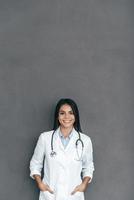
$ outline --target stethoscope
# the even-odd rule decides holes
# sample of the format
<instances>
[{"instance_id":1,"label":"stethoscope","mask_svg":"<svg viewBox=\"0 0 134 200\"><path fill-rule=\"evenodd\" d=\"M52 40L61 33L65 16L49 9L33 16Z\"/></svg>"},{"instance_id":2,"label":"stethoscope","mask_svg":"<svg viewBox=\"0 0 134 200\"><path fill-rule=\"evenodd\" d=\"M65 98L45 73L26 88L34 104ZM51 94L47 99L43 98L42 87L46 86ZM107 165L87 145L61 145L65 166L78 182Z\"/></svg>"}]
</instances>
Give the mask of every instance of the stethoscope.
<instances>
[{"instance_id":1,"label":"stethoscope","mask_svg":"<svg viewBox=\"0 0 134 200\"><path fill-rule=\"evenodd\" d=\"M76 151L78 159L75 160L80 161L82 160L83 153L84 145L84 144L81 138L81 136L79 132L77 132L79 137L76 141L75 143ZM53 144L53 139L55 131L53 131L51 139L51 151L50 156L52 157L54 157L58 154L54 151ZM80 154L78 148L79 142L81 143L81 148L82 146L81 152Z\"/></svg>"}]
</instances>

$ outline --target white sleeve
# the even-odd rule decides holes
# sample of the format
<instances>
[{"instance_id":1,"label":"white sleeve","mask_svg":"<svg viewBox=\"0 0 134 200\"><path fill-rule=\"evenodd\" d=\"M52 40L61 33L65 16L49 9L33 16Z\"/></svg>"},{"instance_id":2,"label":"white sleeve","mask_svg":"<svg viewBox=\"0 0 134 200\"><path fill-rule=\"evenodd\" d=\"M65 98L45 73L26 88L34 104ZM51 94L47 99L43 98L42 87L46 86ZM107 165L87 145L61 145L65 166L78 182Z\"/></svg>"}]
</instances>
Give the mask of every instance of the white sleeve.
<instances>
[{"instance_id":1,"label":"white sleeve","mask_svg":"<svg viewBox=\"0 0 134 200\"><path fill-rule=\"evenodd\" d=\"M82 178L83 178L87 176L91 178L89 182L91 182L93 177L94 166L93 159L93 152L92 143L89 137L89 141L87 146L86 147L85 154L84 152L82 163Z\"/></svg>"},{"instance_id":2,"label":"white sleeve","mask_svg":"<svg viewBox=\"0 0 134 200\"><path fill-rule=\"evenodd\" d=\"M30 177L34 179L33 175L36 174L40 175L41 177L41 171L43 167L43 163L45 152L45 148L44 143L43 134L40 135L35 148L34 153L31 159L30 164Z\"/></svg>"}]
</instances>

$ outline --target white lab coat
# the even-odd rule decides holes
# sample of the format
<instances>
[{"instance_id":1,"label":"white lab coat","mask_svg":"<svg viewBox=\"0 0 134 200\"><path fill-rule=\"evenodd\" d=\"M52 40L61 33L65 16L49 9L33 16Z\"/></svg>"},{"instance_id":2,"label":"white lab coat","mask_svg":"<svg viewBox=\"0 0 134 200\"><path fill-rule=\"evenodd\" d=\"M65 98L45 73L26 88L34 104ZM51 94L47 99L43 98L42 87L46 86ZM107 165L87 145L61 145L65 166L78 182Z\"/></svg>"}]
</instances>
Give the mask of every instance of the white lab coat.
<instances>
[{"instance_id":1,"label":"white lab coat","mask_svg":"<svg viewBox=\"0 0 134 200\"><path fill-rule=\"evenodd\" d=\"M81 155L81 142L78 146L78 151L77 153L75 144L78 138L78 134L73 127L73 134L66 148L65 149L60 139L59 132L60 128L58 128L54 134L53 143L54 150L56 154L55 158L50 156L51 150L51 139L53 131L45 132L41 134L38 140L34 153L30 162L30 172L31 170L30 176L34 179L33 175L36 174L41 175L41 171L43 167L44 162L44 175L42 181L47 184L48 184L50 188L54 191L54 195L47 191L40 191L39 200L84 200L84 192L77 192L72 196L71 193L77 185L81 184L82 180L86 175L92 178L94 169L92 149L92 144L89 136L85 135L86 134L81 133L81 138L84 144L84 148L81 161L80 159ZM79 158L76 154L79 153ZM82 179L81 177L82 174Z\"/></svg>"}]
</instances>

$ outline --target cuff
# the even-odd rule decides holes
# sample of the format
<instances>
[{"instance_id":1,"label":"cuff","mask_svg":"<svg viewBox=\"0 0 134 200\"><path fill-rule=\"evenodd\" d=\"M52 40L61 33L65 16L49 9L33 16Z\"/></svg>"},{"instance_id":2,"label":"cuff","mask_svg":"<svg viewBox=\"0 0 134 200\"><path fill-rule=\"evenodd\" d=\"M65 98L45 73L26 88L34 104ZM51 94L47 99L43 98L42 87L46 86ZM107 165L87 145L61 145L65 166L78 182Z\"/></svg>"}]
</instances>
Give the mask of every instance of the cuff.
<instances>
[{"instance_id":1,"label":"cuff","mask_svg":"<svg viewBox=\"0 0 134 200\"><path fill-rule=\"evenodd\" d=\"M40 175L41 177L41 173L39 171L35 170L33 171L31 171L30 176L32 179L36 179L32 176L34 175L37 174L35 175Z\"/></svg>"},{"instance_id":2,"label":"cuff","mask_svg":"<svg viewBox=\"0 0 134 200\"><path fill-rule=\"evenodd\" d=\"M82 177L84 179L86 177L90 177L90 179L88 183L91 183L93 176L93 174L85 173L84 173Z\"/></svg>"}]
</instances>

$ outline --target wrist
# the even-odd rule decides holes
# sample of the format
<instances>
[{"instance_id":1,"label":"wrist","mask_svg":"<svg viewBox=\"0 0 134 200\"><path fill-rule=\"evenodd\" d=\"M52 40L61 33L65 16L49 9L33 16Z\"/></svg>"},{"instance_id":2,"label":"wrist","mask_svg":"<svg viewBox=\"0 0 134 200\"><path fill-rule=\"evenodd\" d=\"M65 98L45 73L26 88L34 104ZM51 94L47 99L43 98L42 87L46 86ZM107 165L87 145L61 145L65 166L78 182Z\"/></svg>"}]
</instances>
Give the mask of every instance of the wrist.
<instances>
[{"instance_id":1,"label":"wrist","mask_svg":"<svg viewBox=\"0 0 134 200\"><path fill-rule=\"evenodd\" d=\"M41 176L37 175L34 175L35 180L37 184L38 185L42 183Z\"/></svg>"},{"instance_id":2,"label":"wrist","mask_svg":"<svg viewBox=\"0 0 134 200\"><path fill-rule=\"evenodd\" d=\"M36 182L39 187L42 183L42 181L36 181Z\"/></svg>"},{"instance_id":3,"label":"wrist","mask_svg":"<svg viewBox=\"0 0 134 200\"><path fill-rule=\"evenodd\" d=\"M86 187L87 189L88 183L84 181L84 182L81 183L85 189Z\"/></svg>"},{"instance_id":4,"label":"wrist","mask_svg":"<svg viewBox=\"0 0 134 200\"><path fill-rule=\"evenodd\" d=\"M84 177L82 181L82 184L87 186L89 183L91 178L89 177Z\"/></svg>"}]
</instances>

